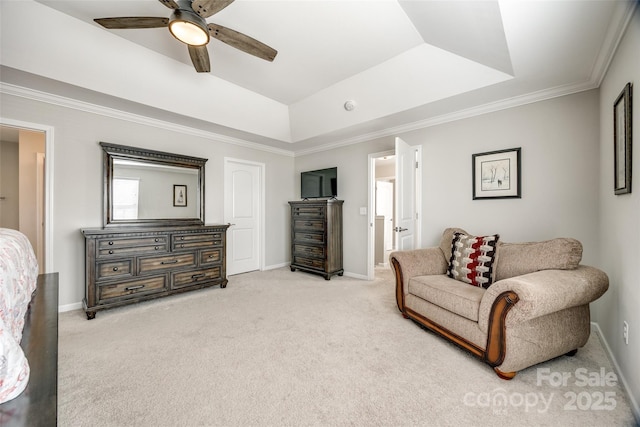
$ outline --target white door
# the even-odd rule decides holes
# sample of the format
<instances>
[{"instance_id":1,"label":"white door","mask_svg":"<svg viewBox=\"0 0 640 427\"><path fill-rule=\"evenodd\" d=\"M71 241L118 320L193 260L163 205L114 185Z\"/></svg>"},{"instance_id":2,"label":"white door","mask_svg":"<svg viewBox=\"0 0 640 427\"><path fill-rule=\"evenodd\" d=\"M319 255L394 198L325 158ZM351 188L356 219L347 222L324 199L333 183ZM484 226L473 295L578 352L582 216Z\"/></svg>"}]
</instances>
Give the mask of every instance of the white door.
<instances>
[{"instance_id":1,"label":"white door","mask_svg":"<svg viewBox=\"0 0 640 427\"><path fill-rule=\"evenodd\" d=\"M419 173L418 153L420 153L420 147L414 147L410 146L400 138L396 138L395 146L396 160L396 194L395 217L395 250L408 250L417 248L419 244L418 213L420 192L417 189Z\"/></svg>"},{"instance_id":2,"label":"white door","mask_svg":"<svg viewBox=\"0 0 640 427\"><path fill-rule=\"evenodd\" d=\"M263 164L225 158L224 175L224 222L232 224L227 231L227 274L231 275L260 269L262 232L263 206Z\"/></svg>"}]
</instances>

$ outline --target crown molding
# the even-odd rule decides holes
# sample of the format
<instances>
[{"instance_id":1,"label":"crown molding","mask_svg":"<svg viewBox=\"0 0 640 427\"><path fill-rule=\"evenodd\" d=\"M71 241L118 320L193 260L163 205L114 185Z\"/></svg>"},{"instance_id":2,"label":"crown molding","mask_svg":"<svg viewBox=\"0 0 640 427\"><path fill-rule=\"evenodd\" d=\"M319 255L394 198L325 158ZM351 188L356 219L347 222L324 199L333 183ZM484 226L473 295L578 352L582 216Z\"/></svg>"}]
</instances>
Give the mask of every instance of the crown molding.
<instances>
[{"instance_id":1,"label":"crown molding","mask_svg":"<svg viewBox=\"0 0 640 427\"><path fill-rule=\"evenodd\" d=\"M594 64L592 71L592 76L591 80L595 82L599 88L607 72L619 45L634 14L639 2L636 0L634 1L627 1L619 2L617 7L614 12L614 16L610 22L618 24L609 27L598 56Z\"/></svg>"},{"instance_id":2,"label":"crown molding","mask_svg":"<svg viewBox=\"0 0 640 427\"><path fill-rule=\"evenodd\" d=\"M593 89L599 87L596 82L590 80L585 82L552 88L477 106L410 123L365 134L301 151L296 152L296 156L307 155L386 137L395 137L405 133L427 128L451 122L474 117L494 112L547 100Z\"/></svg>"},{"instance_id":3,"label":"crown molding","mask_svg":"<svg viewBox=\"0 0 640 427\"><path fill-rule=\"evenodd\" d=\"M280 149L249 141L195 128L131 113L116 109L61 96L16 85L0 82L0 94L14 96L46 103L58 106L95 114L117 119L185 134L243 147L272 153L289 157L294 157L293 151Z\"/></svg>"}]
</instances>

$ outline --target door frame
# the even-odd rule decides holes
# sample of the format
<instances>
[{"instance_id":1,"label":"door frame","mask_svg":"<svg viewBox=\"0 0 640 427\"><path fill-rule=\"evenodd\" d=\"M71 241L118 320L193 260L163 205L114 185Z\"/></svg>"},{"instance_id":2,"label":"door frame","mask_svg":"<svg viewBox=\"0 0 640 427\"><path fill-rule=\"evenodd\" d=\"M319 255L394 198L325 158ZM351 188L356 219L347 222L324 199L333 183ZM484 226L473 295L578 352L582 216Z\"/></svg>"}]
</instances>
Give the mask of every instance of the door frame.
<instances>
[{"instance_id":1,"label":"door frame","mask_svg":"<svg viewBox=\"0 0 640 427\"><path fill-rule=\"evenodd\" d=\"M258 247L259 252L258 257L258 264L259 271L263 271L265 268L265 247L266 241L265 237L266 229L265 225L266 223L265 215L266 209L266 192L265 173L266 167L265 163L257 162L231 157L224 157L223 177L226 177L227 169L229 163L238 163L253 166L259 168L260 181L259 185L260 199L258 210L260 218L259 219L259 227L260 229L258 235L259 242ZM229 184L225 178L223 186L223 201L226 201L229 190L230 192ZM226 205L223 209L223 213L224 221L229 222L226 213Z\"/></svg>"},{"instance_id":2,"label":"door frame","mask_svg":"<svg viewBox=\"0 0 640 427\"><path fill-rule=\"evenodd\" d=\"M373 280L375 277L375 223L375 189L376 185L375 174L375 162L377 158L394 155L395 153L395 149L382 152L372 153L368 155L368 221L367 266L367 280Z\"/></svg>"},{"instance_id":3,"label":"door frame","mask_svg":"<svg viewBox=\"0 0 640 427\"><path fill-rule=\"evenodd\" d=\"M5 118L0 116L0 125L38 132L43 132L45 136L45 157L44 162L45 166L44 205L44 263L44 272L49 273L54 272L53 258L54 212L53 208L54 192L54 127L46 125Z\"/></svg>"},{"instance_id":4,"label":"door frame","mask_svg":"<svg viewBox=\"0 0 640 427\"><path fill-rule=\"evenodd\" d=\"M376 185L375 174L375 160L380 157L395 155L395 147L394 149L375 153L369 153L368 158L368 223L367 280L375 280L375 226L375 189ZM422 145L412 146L416 149L417 165L415 172L415 207L417 219L415 219L416 247L420 247L422 234L422 170ZM398 172L396 169L395 174L397 183Z\"/></svg>"}]
</instances>

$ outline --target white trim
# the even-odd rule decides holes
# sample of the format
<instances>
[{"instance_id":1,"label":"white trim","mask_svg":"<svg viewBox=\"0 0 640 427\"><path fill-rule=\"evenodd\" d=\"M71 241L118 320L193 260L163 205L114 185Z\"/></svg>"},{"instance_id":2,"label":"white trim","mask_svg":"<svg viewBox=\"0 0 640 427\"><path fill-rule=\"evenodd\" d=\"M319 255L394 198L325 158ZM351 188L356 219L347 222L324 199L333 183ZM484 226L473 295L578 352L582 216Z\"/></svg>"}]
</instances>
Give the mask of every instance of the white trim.
<instances>
[{"instance_id":1,"label":"white trim","mask_svg":"<svg viewBox=\"0 0 640 427\"><path fill-rule=\"evenodd\" d=\"M604 79L617 49L632 18L639 1L624 1L618 2L618 6L614 12L614 15L622 15L621 18L614 17L611 22L619 23L616 27L609 27L599 55L596 60L592 72L592 80L599 87Z\"/></svg>"},{"instance_id":2,"label":"white trim","mask_svg":"<svg viewBox=\"0 0 640 427\"><path fill-rule=\"evenodd\" d=\"M599 87L594 83L589 81L582 83L552 88L515 97L501 100L466 109L456 111L427 119L401 125L339 141L306 150L296 151L296 156L306 155L329 150L385 137L396 136L400 134L431 127L451 122L474 117L507 109L573 94L593 89Z\"/></svg>"},{"instance_id":3,"label":"white trim","mask_svg":"<svg viewBox=\"0 0 640 427\"><path fill-rule=\"evenodd\" d=\"M83 307L81 302L77 302L77 303L68 304L64 305L60 305L58 308L59 313L82 309Z\"/></svg>"},{"instance_id":4,"label":"white trim","mask_svg":"<svg viewBox=\"0 0 640 427\"><path fill-rule=\"evenodd\" d=\"M639 403L635 398L632 393L628 383L625 377L622 372L618 363L598 323L594 322L591 322L592 327L594 327L599 338L608 357L612 363L620 380L628 398L629 398L631 405L636 421L640 421L640 407Z\"/></svg>"},{"instance_id":5,"label":"white trim","mask_svg":"<svg viewBox=\"0 0 640 427\"><path fill-rule=\"evenodd\" d=\"M265 266L263 270L273 270L281 268L289 267L290 266L290 262L287 262L283 263L277 264L266 266Z\"/></svg>"},{"instance_id":6,"label":"white trim","mask_svg":"<svg viewBox=\"0 0 640 427\"><path fill-rule=\"evenodd\" d=\"M54 128L51 126L16 120L11 119L0 116L0 125L13 127L41 132L45 133L45 201L44 206L45 228L44 241L45 251L45 273L55 272L53 261L53 254L54 212L53 207L54 193Z\"/></svg>"},{"instance_id":7,"label":"white trim","mask_svg":"<svg viewBox=\"0 0 640 427\"><path fill-rule=\"evenodd\" d=\"M275 148L262 144L223 135L217 133L194 128L119 110L112 108L77 100L28 88L0 82L0 93L43 102L63 107L144 125L204 138L262 151L293 157L293 151Z\"/></svg>"},{"instance_id":8,"label":"white trim","mask_svg":"<svg viewBox=\"0 0 640 427\"><path fill-rule=\"evenodd\" d=\"M343 276L349 277L362 280L372 280L374 279L369 279L367 276L359 274L348 272L344 271Z\"/></svg>"}]
</instances>

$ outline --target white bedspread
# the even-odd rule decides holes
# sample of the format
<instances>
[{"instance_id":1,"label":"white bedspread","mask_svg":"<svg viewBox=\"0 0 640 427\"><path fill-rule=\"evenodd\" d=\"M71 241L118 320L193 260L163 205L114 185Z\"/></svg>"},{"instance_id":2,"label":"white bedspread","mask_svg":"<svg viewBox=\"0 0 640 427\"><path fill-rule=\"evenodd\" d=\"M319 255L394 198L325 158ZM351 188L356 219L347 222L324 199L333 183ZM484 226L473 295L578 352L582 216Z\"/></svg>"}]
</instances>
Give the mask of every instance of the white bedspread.
<instances>
[{"instance_id":1,"label":"white bedspread","mask_svg":"<svg viewBox=\"0 0 640 427\"><path fill-rule=\"evenodd\" d=\"M38 272L38 264L32 247L26 236L15 230L0 228L0 404L16 397L23 391L28 382L30 372L28 362L20 346L26 313L34 291L36 287Z\"/></svg>"}]
</instances>

